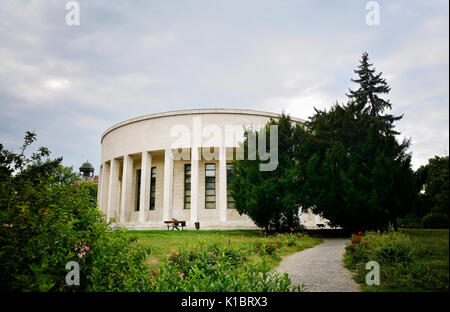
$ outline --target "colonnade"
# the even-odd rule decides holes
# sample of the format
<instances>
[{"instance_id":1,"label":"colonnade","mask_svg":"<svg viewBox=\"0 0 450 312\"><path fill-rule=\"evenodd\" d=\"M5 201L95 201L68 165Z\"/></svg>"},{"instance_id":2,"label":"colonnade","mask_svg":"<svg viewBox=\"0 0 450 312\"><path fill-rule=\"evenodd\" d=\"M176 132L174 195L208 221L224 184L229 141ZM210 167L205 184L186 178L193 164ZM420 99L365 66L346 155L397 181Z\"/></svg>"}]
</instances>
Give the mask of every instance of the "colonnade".
<instances>
[{"instance_id":1,"label":"colonnade","mask_svg":"<svg viewBox=\"0 0 450 312\"><path fill-rule=\"evenodd\" d=\"M139 196L140 200L139 202L138 223L145 223L145 214L148 209L150 200L152 157L152 151L142 151L141 153L129 154L117 157L103 162L100 167L99 187L98 196L98 204L101 210L106 214L106 218L108 223L112 216L117 216L120 223L123 224L127 223L126 216L126 211L133 211L132 202L132 189L134 166L134 159L141 159L141 170ZM167 148L164 151L164 175L162 215L162 220L151 220L154 221L169 221L173 216L173 210L174 150ZM227 222L227 147L216 147L219 156L218 175L218 191L216 195L216 206L219 210L219 222ZM199 162L201 158L201 148L193 146L190 150L191 178L190 201L190 222L196 222L199 218ZM120 176L120 162L122 162L122 181L119 180Z\"/></svg>"}]
</instances>

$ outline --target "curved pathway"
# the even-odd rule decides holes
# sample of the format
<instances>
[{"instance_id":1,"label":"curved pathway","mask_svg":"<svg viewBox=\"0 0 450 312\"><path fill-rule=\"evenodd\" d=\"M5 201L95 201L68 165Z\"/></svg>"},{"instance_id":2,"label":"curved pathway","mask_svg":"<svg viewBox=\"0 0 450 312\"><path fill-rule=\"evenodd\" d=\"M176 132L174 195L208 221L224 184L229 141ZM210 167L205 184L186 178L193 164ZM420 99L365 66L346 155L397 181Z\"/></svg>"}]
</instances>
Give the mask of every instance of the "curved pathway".
<instances>
[{"instance_id":1,"label":"curved pathway","mask_svg":"<svg viewBox=\"0 0 450 312\"><path fill-rule=\"evenodd\" d=\"M297 285L306 284L306 291L313 292L353 292L360 291L358 284L352 278L352 273L343 267L343 257L345 250L345 246L349 239L343 238L326 238L323 243L315 247L306 249L300 252L284 257L277 269L280 272L287 272L293 283Z\"/></svg>"}]
</instances>

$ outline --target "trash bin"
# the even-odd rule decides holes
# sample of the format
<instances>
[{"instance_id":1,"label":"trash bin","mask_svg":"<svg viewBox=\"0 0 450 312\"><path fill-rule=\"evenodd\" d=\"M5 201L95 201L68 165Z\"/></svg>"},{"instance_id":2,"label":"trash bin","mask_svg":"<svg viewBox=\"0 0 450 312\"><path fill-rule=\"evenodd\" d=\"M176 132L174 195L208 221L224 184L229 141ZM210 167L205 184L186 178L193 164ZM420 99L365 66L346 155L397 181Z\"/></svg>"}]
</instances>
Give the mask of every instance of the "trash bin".
<instances>
[{"instance_id":1,"label":"trash bin","mask_svg":"<svg viewBox=\"0 0 450 312\"><path fill-rule=\"evenodd\" d=\"M199 230L200 228L200 222L195 222L195 226L196 230Z\"/></svg>"}]
</instances>

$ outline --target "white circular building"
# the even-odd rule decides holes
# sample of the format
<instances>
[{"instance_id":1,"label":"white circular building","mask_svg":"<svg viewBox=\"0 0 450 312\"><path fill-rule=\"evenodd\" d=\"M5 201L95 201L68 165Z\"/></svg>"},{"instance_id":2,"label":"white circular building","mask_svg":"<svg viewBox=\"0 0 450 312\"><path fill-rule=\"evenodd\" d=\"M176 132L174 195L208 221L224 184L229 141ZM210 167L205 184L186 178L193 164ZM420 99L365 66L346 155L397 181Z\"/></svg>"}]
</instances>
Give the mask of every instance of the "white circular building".
<instances>
[{"instance_id":1,"label":"white circular building","mask_svg":"<svg viewBox=\"0 0 450 312\"><path fill-rule=\"evenodd\" d=\"M243 138L244 130L249 127L260 128L272 118L278 118L280 114L248 110L226 109L198 109L158 113L135 118L116 124L104 132L101 139L102 146L98 198L99 208L105 213L108 220L113 218L129 229L164 229L164 221L175 219L186 222L187 229L194 229L194 222L200 222L201 229L242 229L257 228L245 214L241 216L234 208L234 202L228 191L228 184L230 180L231 161L239 152L239 143ZM295 122L303 123L301 119L290 117Z\"/></svg>"}]
</instances>

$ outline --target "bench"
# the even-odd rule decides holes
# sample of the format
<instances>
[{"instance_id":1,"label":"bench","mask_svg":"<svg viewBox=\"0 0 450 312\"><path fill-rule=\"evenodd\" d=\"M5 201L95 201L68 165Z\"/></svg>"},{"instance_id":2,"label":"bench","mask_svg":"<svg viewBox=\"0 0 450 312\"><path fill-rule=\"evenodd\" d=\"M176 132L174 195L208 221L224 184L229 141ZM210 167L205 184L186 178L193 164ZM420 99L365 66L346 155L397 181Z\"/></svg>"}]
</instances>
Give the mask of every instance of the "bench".
<instances>
[{"instance_id":1,"label":"bench","mask_svg":"<svg viewBox=\"0 0 450 312\"><path fill-rule=\"evenodd\" d=\"M325 224L320 223L315 225L319 228L324 228L325 226Z\"/></svg>"},{"instance_id":2,"label":"bench","mask_svg":"<svg viewBox=\"0 0 450 312\"><path fill-rule=\"evenodd\" d=\"M170 226L173 231L175 229L180 230L178 227L179 226L181 226L182 231L183 229L186 225L186 221L164 221L164 222L167 226L168 231L170 228Z\"/></svg>"}]
</instances>

